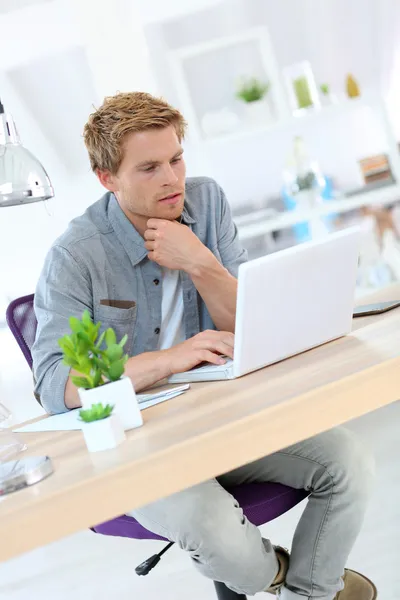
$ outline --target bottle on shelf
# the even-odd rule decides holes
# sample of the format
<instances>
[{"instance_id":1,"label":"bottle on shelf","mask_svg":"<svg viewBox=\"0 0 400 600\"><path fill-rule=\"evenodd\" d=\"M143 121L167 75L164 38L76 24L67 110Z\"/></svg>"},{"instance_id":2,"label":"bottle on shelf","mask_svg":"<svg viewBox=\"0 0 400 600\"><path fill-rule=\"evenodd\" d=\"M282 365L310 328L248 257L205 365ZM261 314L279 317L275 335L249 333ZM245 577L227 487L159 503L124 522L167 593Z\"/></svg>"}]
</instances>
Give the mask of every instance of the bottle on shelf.
<instances>
[{"instance_id":1,"label":"bottle on shelf","mask_svg":"<svg viewBox=\"0 0 400 600\"><path fill-rule=\"evenodd\" d=\"M353 75L349 74L346 79L346 86L347 96L350 98L356 98L360 96L361 95L359 86Z\"/></svg>"},{"instance_id":2,"label":"bottle on shelf","mask_svg":"<svg viewBox=\"0 0 400 600\"><path fill-rule=\"evenodd\" d=\"M316 160L311 158L303 138L298 136L294 138L292 149L287 159L286 166L284 170L284 181L285 185L284 190L285 196L294 202L296 210L304 211L308 225L309 233L312 239L318 238L327 234L329 230L323 218L314 213L317 207L322 203L322 199L321 195L326 183Z\"/></svg>"}]
</instances>

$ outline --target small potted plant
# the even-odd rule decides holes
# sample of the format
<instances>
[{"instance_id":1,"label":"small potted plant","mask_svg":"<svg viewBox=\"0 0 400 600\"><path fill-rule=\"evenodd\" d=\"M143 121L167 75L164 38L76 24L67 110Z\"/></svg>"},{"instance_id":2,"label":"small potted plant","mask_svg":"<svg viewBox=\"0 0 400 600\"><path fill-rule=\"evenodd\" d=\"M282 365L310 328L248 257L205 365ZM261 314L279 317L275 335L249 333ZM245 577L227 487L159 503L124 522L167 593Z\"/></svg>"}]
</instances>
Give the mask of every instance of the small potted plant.
<instances>
[{"instance_id":1,"label":"small potted plant","mask_svg":"<svg viewBox=\"0 0 400 600\"><path fill-rule=\"evenodd\" d=\"M102 403L94 404L89 409L82 409L78 412L82 423L82 429L87 447L90 453L115 448L125 440L125 434L120 422L113 413L114 406L108 404L104 406Z\"/></svg>"},{"instance_id":2,"label":"small potted plant","mask_svg":"<svg viewBox=\"0 0 400 600\"><path fill-rule=\"evenodd\" d=\"M267 98L270 88L270 82L263 82L254 77L253 78L243 79L242 80L238 88L236 96L245 103L245 107L247 115L247 119L253 126L265 124L271 121L271 110Z\"/></svg>"},{"instance_id":3,"label":"small potted plant","mask_svg":"<svg viewBox=\"0 0 400 600\"><path fill-rule=\"evenodd\" d=\"M333 95L331 93L329 84L325 83L323 83L319 86L321 98L321 102L322 106L326 106L332 104L336 102L336 97Z\"/></svg>"},{"instance_id":4,"label":"small potted plant","mask_svg":"<svg viewBox=\"0 0 400 600\"><path fill-rule=\"evenodd\" d=\"M80 320L72 316L69 321L72 333L64 336L58 341L63 353L64 363L80 375L71 375L71 380L77 387L83 409L89 409L93 405L114 406L114 413L120 420L125 430L141 426L143 421L132 383L129 377L123 377L124 369L128 356L123 354L123 348L127 340L127 335L118 343L113 329L109 328L99 336L101 323L94 324L87 309Z\"/></svg>"}]
</instances>

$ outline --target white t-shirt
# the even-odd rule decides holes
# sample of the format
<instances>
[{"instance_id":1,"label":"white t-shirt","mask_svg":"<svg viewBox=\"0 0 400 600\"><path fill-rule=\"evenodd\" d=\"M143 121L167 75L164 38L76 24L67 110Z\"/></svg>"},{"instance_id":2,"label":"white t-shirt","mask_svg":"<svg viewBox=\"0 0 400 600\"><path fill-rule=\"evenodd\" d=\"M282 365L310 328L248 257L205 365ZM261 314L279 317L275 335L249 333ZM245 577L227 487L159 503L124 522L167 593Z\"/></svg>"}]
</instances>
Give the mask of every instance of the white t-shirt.
<instances>
[{"instance_id":1,"label":"white t-shirt","mask_svg":"<svg viewBox=\"0 0 400 600\"><path fill-rule=\"evenodd\" d=\"M159 349L162 350L170 348L184 341L185 341L184 318L184 310L182 288L179 276L179 271L169 269L162 267L162 321L160 330Z\"/></svg>"}]
</instances>

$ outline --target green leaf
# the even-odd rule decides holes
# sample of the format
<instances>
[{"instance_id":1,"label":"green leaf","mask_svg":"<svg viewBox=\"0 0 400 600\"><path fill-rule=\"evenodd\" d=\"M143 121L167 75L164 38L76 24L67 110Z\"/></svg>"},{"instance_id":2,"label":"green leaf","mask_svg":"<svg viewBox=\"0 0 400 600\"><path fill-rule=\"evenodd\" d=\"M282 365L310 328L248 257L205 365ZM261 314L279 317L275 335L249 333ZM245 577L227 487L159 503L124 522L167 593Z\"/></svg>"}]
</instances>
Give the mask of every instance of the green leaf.
<instances>
[{"instance_id":1,"label":"green leaf","mask_svg":"<svg viewBox=\"0 0 400 600\"><path fill-rule=\"evenodd\" d=\"M118 360L122 357L123 351L121 347L117 344L112 344L114 345L111 345L106 349L104 353L111 363Z\"/></svg>"},{"instance_id":2,"label":"green leaf","mask_svg":"<svg viewBox=\"0 0 400 600\"><path fill-rule=\"evenodd\" d=\"M98 323L94 325L93 329L94 333L95 331L96 337L98 336L101 325L101 324L99 321Z\"/></svg>"},{"instance_id":3,"label":"green leaf","mask_svg":"<svg viewBox=\"0 0 400 600\"><path fill-rule=\"evenodd\" d=\"M95 356L93 356L92 359L93 365L97 368L101 370L103 372L107 371L109 367L109 361L102 360L102 359Z\"/></svg>"},{"instance_id":4,"label":"green leaf","mask_svg":"<svg viewBox=\"0 0 400 600\"><path fill-rule=\"evenodd\" d=\"M86 344L91 345L92 341L89 335L89 334L84 331L80 331L77 335L78 335L79 340L84 341Z\"/></svg>"},{"instance_id":5,"label":"green leaf","mask_svg":"<svg viewBox=\"0 0 400 600\"><path fill-rule=\"evenodd\" d=\"M78 333L82 331L83 329L81 322L75 317L70 317L69 322L71 330L75 333Z\"/></svg>"},{"instance_id":6,"label":"green leaf","mask_svg":"<svg viewBox=\"0 0 400 600\"><path fill-rule=\"evenodd\" d=\"M65 335L65 336L59 339L58 342L59 346L63 349L66 348L72 350L73 350L74 347L73 342L70 336L69 335Z\"/></svg>"},{"instance_id":7,"label":"green leaf","mask_svg":"<svg viewBox=\"0 0 400 600\"><path fill-rule=\"evenodd\" d=\"M89 312L87 309L83 312L82 318L82 322L85 326L89 328L93 323Z\"/></svg>"},{"instance_id":8,"label":"green leaf","mask_svg":"<svg viewBox=\"0 0 400 600\"><path fill-rule=\"evenodd\" d=\"M82 409L79 411L79 415L82 421L87 422L92 422L104 419L110 416L115 406L107 404L108 405L104 406L100 403L98 404L93 404L90 409Z\"/></svg>"},{"instance_id":9,"label":"green leaf","mask_svg":"<svg viewBox=\"0 0 400 600\"><path fill-rule=\"evenodd\" d=\"M96 352L98 353L93 353L92 357L91 359L94 365L100 368L102 368L106 367L108 362L106 358L101 351Z\"/></svg>"},{"instance_id":10,"label":"green leaf","mask_svg":"<svg viewBox=\"0 0 400 600\"><path fill-rule=\"evenodd\" d=\"M71 378L72 383L79 388L87 389L91 389L93 387L88 379L85 377L76 376L72 375Z\"/></svg>"},{"instance_id":11,"label":"green leaf","mask_svg":"<svg viewBox=\"0 0 400 600\"><path fill-rule=\"evenodd\" d=\"M98 333L98 329L97 325L91 324L90 327L87 328L87 334L91 344L94 344L96 340Z\"/></svg>"},{"instance_id":12,"label":"green leaf","mask_svg":"<svg viewBox=\"0 0 400 600\"><path fill-rule=\"evenodd\" d=\"M76 333L72 333L69 337L72 347L74 350L75 351L77 350L78 338L78 334Z\"/></svg>"},{"instance_id":13,"label":"green leaf","mask_svg":"<svg viewBox=\"0 0 400 600\"><path fill-rule=\"evenodd\" d=\"M103 342L105 336L105 332L103 332L100 336L96 344L96 348L100 348Z\"/></svg>"},{"instance_id":14,"label":"green leaf","mask_svg":"<svg viewBox=\"0 0 400 600\"><path fill-rule=\"evenodd\" d=\"M64 346L64 347L61 346L64 356L69 358L74 359L76 355L74 350L69 348L69 347Z\"/></svg>"},{"instance_id":15,"label":"green leaf","mask_svg":"<svg viewBox=\"0 0 400 600\"><path fill-rule=\"evenodd\" d=\"M93 381L93 387L97 387L99 386L102 379L102 373L100 369L96 369L94 374Z\"/></svg>"},{"instance_id":16,"label":"green leaf","mask_svg":"<svg viewBox=\"0 0 400 600\"><path fill-rule=\"evenodd\" d=\"M93 367L92 365L92 361L86 356L83 356L79 357L77 370L81 373L85 374L86 375L90 375L91 372Z\"/></svg>"},{"instance_id":17,"label":"green leaf","mask_svg":"<svg viewBox=\"0 0 400 600\"><path fill-rule=\"evenodd\" d=\"M77 353L80 355L87 355L90 349L90 344L89 344L83 339L79 338L77 341Z\"/></svg>"},{"instance_id":18,"label":"green leaf","mask_svg":"<svg viewBox=\"0 0 400 600\"><path fill-rule=\"evenodd\" d=\"M121 360L114 362L110 367L108 371L107 376L110 381L116 381L120 379L124 372L124 361L122 358Z\"/></svg>"},{"instance_id":19,"label":"green leaf","mask_svg":"<svg viewBox=\"0 0 400 600\"><path fill-rule=\"evenodd\" d=\"M67 365L76 370L79 366L79 363L73 358L66 356L64 356L63 361L64 364Z\"/></svg>"},{"instance_id":20,"label":"green leaf","mask_svg":"<svg viewBox=\"0 0 400 600\"><path fill-rule=\"evenodd\" d=\"M330 86L327 84L325 83L320 85L320 89L323 95L329 95L330 90Z\"/></svg>"},{"instance_id":21,"label":"green leaf","mask_svg":"<svg viewBox=\"0 0 400 600\"><path fill-rule=\"evenodd\" d=\"M106 343L108 347L116 344L116 335L113 329L112 328L108 328L105 333L105 337Z\"/></svg>"},{"instance_id":22,"label":"green leaf","mask_svg":"<svg viewBox=\"0 0 400 600\"><path fill-rule=\"evenodd\" d=\"M242 80L241 84L237 92L237 97L242 100L248 103L257 101L262 99L269 92L270 86L270 82L263 82L255 78L251 78Z\"/></svg>"},{"instance_id":23,"label":"green leaf","mask_svg":"<svg viewBox=\"0 0 400 600\"><path fill-rule=\"evenodd\" d=\"M125 334L124 336L119 343L119 345L122 349L126 343L128 339L128 335Z\"/></svg>"}]
</instances>

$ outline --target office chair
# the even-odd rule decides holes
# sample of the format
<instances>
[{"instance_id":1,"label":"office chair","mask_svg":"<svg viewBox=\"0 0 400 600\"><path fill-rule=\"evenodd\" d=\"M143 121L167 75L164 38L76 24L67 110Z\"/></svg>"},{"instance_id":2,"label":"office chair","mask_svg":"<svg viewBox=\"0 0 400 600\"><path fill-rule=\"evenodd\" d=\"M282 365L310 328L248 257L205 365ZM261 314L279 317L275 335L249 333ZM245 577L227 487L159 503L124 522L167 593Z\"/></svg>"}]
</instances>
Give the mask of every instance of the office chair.
<instances>
[{"instance_id":1,"label":"office chair","mask_svg":"<svg viewBox=\"0 0 400 600\"><path fill-rule=\"evenodd\" d=\"M236 498L250 522L258 526L265 524L283 514L302 501L309 494L304 490L298 490L276 483L254 483L232 487L227 490ZM35 339L37 324L34 308L34 294L15 299L9 306L6 312L7 323L31 369L32 363L31 348ZM162 549L158 554L152 556L136 568L136 574L141 575L147 575L150 570L156 566L162 555L174 544L167 540L145 529L132 517L124 515L92 528L94 532L99 534L138 539L148 539L168 542L167 546ZM218 600L246 600L246 596L233 592L221 582L214 582Z\"/></svg>"}]
</instances>

